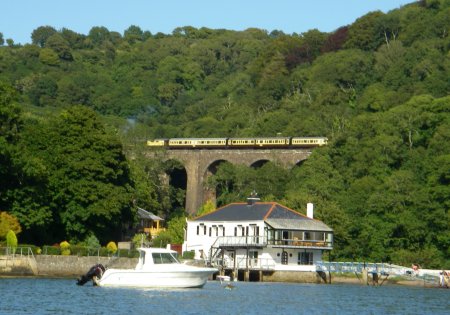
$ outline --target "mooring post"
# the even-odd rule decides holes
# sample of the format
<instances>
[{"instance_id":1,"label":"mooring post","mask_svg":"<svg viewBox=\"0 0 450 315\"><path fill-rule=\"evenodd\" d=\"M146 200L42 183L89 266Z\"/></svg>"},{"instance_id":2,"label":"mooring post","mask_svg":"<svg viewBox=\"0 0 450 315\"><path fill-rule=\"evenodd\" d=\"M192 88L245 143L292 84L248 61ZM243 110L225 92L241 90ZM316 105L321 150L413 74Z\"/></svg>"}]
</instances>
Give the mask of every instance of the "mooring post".
<instances>
[{"instance_id":1,"label":"mooring post","mask_svg":"<svg viewBox=\"0 0 450 315\"><path fill-rule=\"evenodd\" d=\"M368 271L366 267L366 265L365 261L363 266L362 273L362 278L363 284L369 285L368 284Z\"/></svg>"},{"instance_id":2,"label":"mooring post","mask_svg":"<svg viewBox=\"0 0 450 315\"><path fill-rule=\"evenodd\" d=\"M376 285L378 285L379 277L377 271L376 271L372 273L372 278L374 287Z\"/></svg>"},{"instance_id":3,"label":"mooring post","mask_svg":"<svg viewBox=\"0 0 450 315\"><path fill-rule=\"evenodd\" d=\"M331 252L330 252L328 257L329 259L328 273L329 275L329 283L330 285L332 280L331 275Z\"/></svg>"}]
</instances>

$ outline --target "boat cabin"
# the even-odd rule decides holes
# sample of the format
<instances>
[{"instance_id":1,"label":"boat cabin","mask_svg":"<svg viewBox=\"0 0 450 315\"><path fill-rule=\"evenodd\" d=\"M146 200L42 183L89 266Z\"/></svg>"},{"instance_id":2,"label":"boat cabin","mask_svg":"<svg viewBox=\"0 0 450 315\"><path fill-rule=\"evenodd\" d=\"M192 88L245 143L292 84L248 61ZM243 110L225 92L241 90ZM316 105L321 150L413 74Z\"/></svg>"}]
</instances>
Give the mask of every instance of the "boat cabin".
<instances>
[{"instance_id":1,"label":"boat cabin","mask_svg":"<svg viewBox=\"0 0 450 315\"><path fill-rule=\"evenodd\" d=\"M138 263L135 269L138 270L149 268L154 265L167 264L178 264L180 263L177 258L177 252L172 250L161 248L138 248L139 254L140 254L139 258Z\"/></svg>"}]
</instances>

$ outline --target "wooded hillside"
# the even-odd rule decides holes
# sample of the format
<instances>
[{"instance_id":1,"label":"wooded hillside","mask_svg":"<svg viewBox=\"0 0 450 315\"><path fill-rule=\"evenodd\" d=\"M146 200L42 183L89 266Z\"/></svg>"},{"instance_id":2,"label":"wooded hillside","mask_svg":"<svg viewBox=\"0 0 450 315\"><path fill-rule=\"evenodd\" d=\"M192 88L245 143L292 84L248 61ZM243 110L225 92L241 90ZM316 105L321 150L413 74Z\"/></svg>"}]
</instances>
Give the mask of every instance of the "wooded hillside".
<instances>
[{"instance_id":1,"label":"wooded hillside","mask_svg":"<svg viewBox=\"0 0 450 315\"><path fill-rule=\"evenodd\" d=\"M164 137L327 136L330 146L316 150L306 162L289 172L270 162L257 169L248 169L223 163L207 184L216 189L218 205L243 200L255 189L264 200L277 201L303 212L308 201L316 204L316 216L335 229L334 259L389 261L401 264L419 263L430 268L450 268L450 95L450 0L428 0L419 1L387 13L371 12L329 34L314 29L300 35L254 29L236 31L186 27L176 28L172 34L154 34L132 25L122 34L94 26L86 36L67 29L57 30L50 26L41 26L31 33L32 44L22 46L0 37L0 209L16 216L22 225L22 240L42 244L68 239L81 240L94 233L103 243L119 236L123 222L132 220L137 205L169 219L181 213L184 191L178 187L165 188L159 175L163 171L178 169L178 165L145 160L142 155L146 139Z\"/></svg>"}]
</instances>

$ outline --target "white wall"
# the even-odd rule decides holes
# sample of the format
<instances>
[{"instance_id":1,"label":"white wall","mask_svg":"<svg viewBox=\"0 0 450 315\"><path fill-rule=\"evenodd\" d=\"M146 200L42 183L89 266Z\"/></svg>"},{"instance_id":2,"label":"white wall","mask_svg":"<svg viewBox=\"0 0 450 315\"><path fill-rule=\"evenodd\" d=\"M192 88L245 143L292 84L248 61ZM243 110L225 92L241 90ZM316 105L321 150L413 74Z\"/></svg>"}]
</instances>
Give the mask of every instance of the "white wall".
<instances>
[{"instance_id":1,"label":"white wall","mask_svg":"<svg viewBox=\"0 0 450 315\"><path fill-rule=\"evenodd\" d=\"M237 236L246 236L245 231L248 226L250 231L250 225L256 225L259 229L259 236L264 236L264 229L265 223L262 221L248 221L232 222L204 221L200 222L196 221L187 221L187 228L185 241L183 245L183 251L195 251L195 259L202 259L207 257L201 257L201 250L207 255L209 255L210 247L214 244L218 237L225 236L235 236L235 227L239 226L244 228L244 233L243 235L241 229L239 229ZM218 228L218 233L213 229L210 237L208 230L214 226ZM225 230L225 234L224 236L220 227L221 225ZM197 234L197 227L200 226L199 230L199 234ZM206 234L204 228L204 227L206 227Z\"/></svg>"}]
</instances>

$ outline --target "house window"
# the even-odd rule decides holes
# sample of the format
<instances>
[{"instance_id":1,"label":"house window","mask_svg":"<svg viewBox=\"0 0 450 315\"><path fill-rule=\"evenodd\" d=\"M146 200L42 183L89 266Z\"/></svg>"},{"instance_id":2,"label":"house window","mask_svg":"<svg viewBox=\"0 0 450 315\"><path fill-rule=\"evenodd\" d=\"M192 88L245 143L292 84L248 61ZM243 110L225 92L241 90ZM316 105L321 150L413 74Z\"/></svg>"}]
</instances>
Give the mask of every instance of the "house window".
<instances>
[{"instance_id":1,"label":"house window","mask_svg":"<svg viewBox=\"0 0 450 315\"><path fill-rule=\"evenodd\" d=\"M209 236L213 235L212 234L212 229L213 228L209 227Z\"/></svg>"},{"instance_id":2,"label":"house window","mask_svg":"<svg viewBox=\"0 0 450 315\"><path fill-rule=\"evenodd\" d=\"M235 227L234 230L234 236L237 236L237 227Z\"/></svg>"},{"instance_id":3,"label":"house window","mask_svg":"<svg viewBox=\"0 0 450 315\"><path fill-rule=\"evenodd\" d=\"M325 233L323 232L313 232L314 236L313 237L314 240L319 241L324 241L325 239Z\"/></svg>"},{"instance_id":4,"label":"house window","mask_svg":"<svg viewBox=\"0 0 450 315\"><path fill-rule=\"evenodd\" d=\"M252 259L257 259L258 257L258 251L249 251L249 258Z\"/></svg>"},{"instance_id":5,"label":"house window","mask_svg":"<svg viewBox=\"0 0 450 315\"><path fill-rule=\"evenodd\" d=\"M203 223L201 224L197 227L197 235L201 235L200 234L203 233L202 235L206 235L206 227Z\"/></svg>"},{"instance_id":6,"label":"house window","mask_svg":"<svg viewBox=\"0 0 450 315\"><path fill-rule=\"evenodd\" d=\"M236 234L235 236L244 236L245 234L245 227L241 226L243 225L238 225Z\"/></svg>"},{"instance_id":7,"label":"house window","mask_svg":"<svg viewBox=\"0 0 450 315\"><path fill-rule=\"evenodd\" d=\"M249 251L249 261L252 266L256 266L258 263L258 251Z\"/></svg>"},{"instance_id":8,"label":"house window","mask_svg":"<svg viewBox=\"0 0 450 315\"><path fill-rule=\"evenodd\" d=\"M311 240L311 232L304 232L304 240Z\"/></svg>"},{"instance_id":9,"label":"house window","mask_svg":"<svg viewBox=\"0 0 450 315\"><path fill-rule=\"evenodd\" d=\"M304 251L306 252L299 252L298 255L298 264L301 265L312 265L313 263L313 254L312 252L308 252Z\"/></svg>"}]
</instances>

